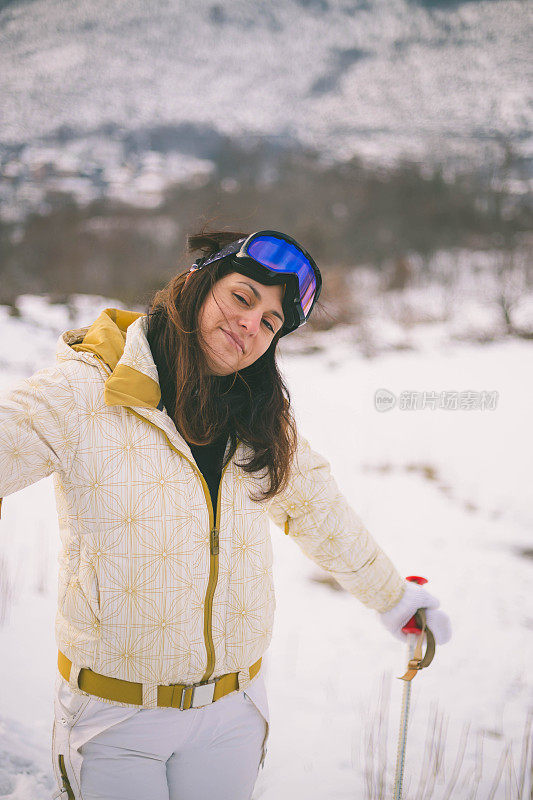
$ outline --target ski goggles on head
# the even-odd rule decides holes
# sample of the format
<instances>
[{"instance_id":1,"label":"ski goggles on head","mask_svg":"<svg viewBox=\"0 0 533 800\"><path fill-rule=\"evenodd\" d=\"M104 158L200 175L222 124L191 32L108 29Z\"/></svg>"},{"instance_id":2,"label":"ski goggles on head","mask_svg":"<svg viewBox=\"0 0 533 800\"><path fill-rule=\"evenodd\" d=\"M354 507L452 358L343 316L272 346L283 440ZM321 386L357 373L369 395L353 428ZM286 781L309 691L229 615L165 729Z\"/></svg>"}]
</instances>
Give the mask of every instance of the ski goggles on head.
<instances>
[{"instance_id":1,"label":"ski goggles on head","mask_svg":"<svg viewBox=\"0 0 533 800\"><path fill-rule=\"evenodd\" d=\"M276 231L262 230L229 244L213 255L197 260L190 270L200 269L223 258L230 257L237 271L268 285L284 283L287 287L283 297L282 305L285 319L282 329L284 335L294 330L308 320L314 305L320 294L322 282L320 271L309 253L290 236Z\"/></svg>"}]
</instances>

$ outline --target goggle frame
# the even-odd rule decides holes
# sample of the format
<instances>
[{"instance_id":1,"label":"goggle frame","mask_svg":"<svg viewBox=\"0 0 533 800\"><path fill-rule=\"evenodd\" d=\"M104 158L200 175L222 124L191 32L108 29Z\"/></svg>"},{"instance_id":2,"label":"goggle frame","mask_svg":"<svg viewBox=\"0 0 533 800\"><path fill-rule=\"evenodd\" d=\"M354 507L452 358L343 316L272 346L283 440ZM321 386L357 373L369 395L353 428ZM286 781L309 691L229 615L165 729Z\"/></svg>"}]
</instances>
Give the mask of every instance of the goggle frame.
<instances>
[{"instance_id":1,"label":"goggle frame","mask_svg":"<svg viewBox=\"0 0 533 800\"><path fill-rule=\"evenodd\" d=\"M321 291L322 285L322 279L320 271L316 263L309 253L292 237L282 232L271 230L258 230L245 237L228 244L210 256L197 259L191 268L191 272L200 269L226 257L231 257L238 271L245 263L249 266L257 265L274 279L268 283L286 283L293 288L293 297L283 301L285 321L282 327L284 336L307 322ZM302 300L302 290L305 294L306 287L302 286L298 271L292 270L277 269L270 264L264 264L249 253L249 247L259 236L268 237L287 243L297 250L304 260L313 277L315 286L312 298L306 314ZM265 272L256 277L261 283L261 278L265 279ZM293 319L286 319L289 315Z\"/></svg>"}]
</instances>

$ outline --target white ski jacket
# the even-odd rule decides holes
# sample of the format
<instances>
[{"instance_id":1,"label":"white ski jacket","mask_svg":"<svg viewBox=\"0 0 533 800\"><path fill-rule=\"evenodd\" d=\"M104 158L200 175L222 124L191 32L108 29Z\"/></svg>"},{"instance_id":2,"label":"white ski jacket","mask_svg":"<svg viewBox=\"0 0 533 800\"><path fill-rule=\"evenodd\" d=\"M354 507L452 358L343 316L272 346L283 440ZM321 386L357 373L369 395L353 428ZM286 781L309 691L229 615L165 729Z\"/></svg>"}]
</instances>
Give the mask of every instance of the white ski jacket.
<instances>
[{"instance_id":1,"label":"white ski jacket","mask_svg":"<svg viewBox=\"0 0 533 800\"><path fill-rule=\"evenodd\" d=\"M212 507L209 491L188 446L165 411L157 410L160 394L157 371L145 333L146 315L107 308L90 327L65 333L57 343L57 365L38 372L0 399L0 496L8 495L54 472L61 547L56 636L59 649L74 663L71 676L84 667L105 675L143 684L143 708L157 706L157 685L178 683L192 684L238 670L241 691L250 682L249 669L265 652L271 639L275 602L272 575L272 552L267 514L298 542L303 551L364 604L381 612L392 608L403 595L405 583L338 490L326 460L312 450L301 436L287 489L265 504L252 500L264 478L247 474L236 464L247 454L241 444L222 474L216 511Z\"/></svg>"}]
</instances>

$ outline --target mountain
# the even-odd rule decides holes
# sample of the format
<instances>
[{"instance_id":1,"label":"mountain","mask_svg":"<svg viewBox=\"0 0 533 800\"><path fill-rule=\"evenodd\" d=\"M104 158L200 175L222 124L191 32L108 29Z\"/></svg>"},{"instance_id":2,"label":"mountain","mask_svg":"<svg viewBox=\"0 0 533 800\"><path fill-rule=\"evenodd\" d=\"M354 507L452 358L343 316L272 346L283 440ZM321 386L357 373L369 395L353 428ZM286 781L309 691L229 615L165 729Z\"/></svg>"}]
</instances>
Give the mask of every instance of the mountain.
<instances>
[{"instance_id":1,"label":"mountain","mask_svg":"<svg viewBox=\"0 0 533 800\"><path fill-rule=\"evenodd\" d=\"M300 146L318 151L325 160L343 160L356 156L379 165L389 165L405 157L453 169L501 163L511 149L520 162L521 180L531 178L533 113L530 48L533 30L532 4L518 0L277 0L228 0L222 3L193 0L94 0L90 3L66 4L60 0L4 0L0 5L0 174L11 180L59 162L61 175L88 176L93 190L102 171L122 169L131 152L152 154L151 184L207 170L220 141L266 142L273 147ZM23 153L24 171L17 167Z\"/></svg>"}]
</instances>

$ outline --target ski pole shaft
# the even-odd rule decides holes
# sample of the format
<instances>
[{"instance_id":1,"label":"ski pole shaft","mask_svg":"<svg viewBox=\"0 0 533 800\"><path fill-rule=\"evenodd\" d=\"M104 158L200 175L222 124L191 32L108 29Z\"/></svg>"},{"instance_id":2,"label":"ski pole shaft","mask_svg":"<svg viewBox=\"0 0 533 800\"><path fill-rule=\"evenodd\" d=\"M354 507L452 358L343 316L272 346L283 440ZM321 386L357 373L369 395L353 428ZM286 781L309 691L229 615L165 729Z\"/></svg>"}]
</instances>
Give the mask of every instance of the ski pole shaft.
<instances>
[{"instance_id":1,"label":"ski pole shaft","mask_svg":"<svg viewBox=\"0 0 533 800\"><path fill-rule=\"evenodd\" d=\"M407 679L404 683L397 754L394 790L394 796L393 800L401 800L402 796L403 775L404 769L407 738L408 721L410 705L411 689L411 681ZM401 629L408 634L408 662L411 662L414 654L416 639L415 632L420 631L414 616ZM417 583L421 585L427 582L427 579L417 576L408 576L407 580Z\"/></svg>"},{"instance_id":2,"label":"ski pole shaft","mask_svg":"<svg viewBox=\"0 0 533 800\"><path fill-rule=\"evenodd\" d=\"M403 689L399 736L396 762L395 781L394 800L401 800L406 746L408 721L410 707L411 687L411 681L405 681ZM413 656L416 637L413 635L408 635L408 662Z\"/></svg>"}]
</instances>

